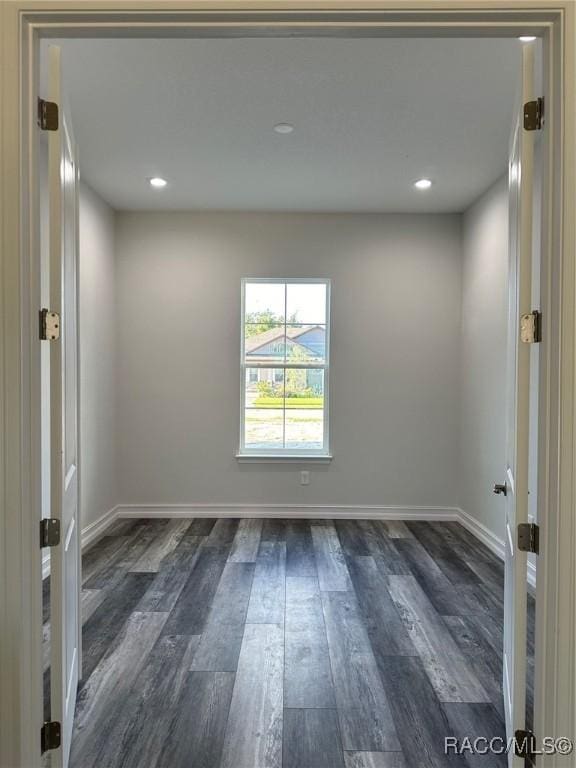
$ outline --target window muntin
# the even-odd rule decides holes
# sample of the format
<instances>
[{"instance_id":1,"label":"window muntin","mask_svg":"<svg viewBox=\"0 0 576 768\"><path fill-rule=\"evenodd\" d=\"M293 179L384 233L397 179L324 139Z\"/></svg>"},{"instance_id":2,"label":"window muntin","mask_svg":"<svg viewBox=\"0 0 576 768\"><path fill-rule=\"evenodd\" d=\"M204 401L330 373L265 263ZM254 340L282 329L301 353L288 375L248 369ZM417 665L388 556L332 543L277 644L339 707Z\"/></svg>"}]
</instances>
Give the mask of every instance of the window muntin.
<instances>
[{"instance_id":1,"label":"window muntin","mask_svg":"<svg viewBox=\"0 0 576 768\"><path fill-rule=\"evenodd\" d=\"M242 401L240 455L285 455L328 456L328 390L330 285L328 280L287 280L247 279L242 282Z\"/></svg>"}]
</instances>

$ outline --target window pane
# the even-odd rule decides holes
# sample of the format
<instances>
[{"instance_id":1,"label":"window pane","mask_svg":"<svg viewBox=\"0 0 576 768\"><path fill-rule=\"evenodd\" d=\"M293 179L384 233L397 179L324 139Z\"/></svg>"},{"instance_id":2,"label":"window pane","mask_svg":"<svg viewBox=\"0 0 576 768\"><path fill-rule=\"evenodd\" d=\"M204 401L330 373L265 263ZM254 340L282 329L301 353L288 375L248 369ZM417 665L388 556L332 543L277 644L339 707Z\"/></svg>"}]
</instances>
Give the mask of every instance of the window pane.
<instances>
[{"instance_id":1,"label":"window pane","mask_svg":"<svg viewBox=\"0 0 576 768\"><path fill-rule=\"evenodd\" d=\"M286 408L285 419L285 447L291 449L317 450L323 448L324 420L324 371L320 369L285 369Z\"/></svg>"},{"instance_id":2,"label":"window pane","mask_svg":"<svg viewBox=\"0 0 576 768\"><path fill-rule=\"evenodd\" d=\"M284 423L284 410L271 409L246 409L245 414L245 448L251 450L260 449L264 450L271 449L280 449L284 447L283 443Z\"/></svg>"},{"instance_id":3,"label":"window pane","mask_svg":"<svg viewBox=\"0 0 576 768\"><path fill-rule=\"evenodd\" d=\"M284 373L283 369L263 368L253 369L247 368L246 377L244 444L247 449L281 449L284 445Z\"/></svg>"},{"instance_id":4,"label":"window pane","mask_svg":"<svg viewBox=\"0 0 576 768\"><path fill-rule=\"evenodd\" d=\"M245 322L255 323L262 322L274 323L283 322L285 318L285 283L246 283L245 288Z\"/></svg>"},{"instance_id":5,"label":"window pane","mask_svg":"<svg viewBox=\"0 0 576 768\"><path fill-rule=\"evenodd\" d=\"M326 336L326 325L288 325L286 328L286 358L287 362L299 363L303 364L307 363L324 362L325 358Z\"/></svg>"},{"instance_id":6,"label":"window pane","mask_svg":"<svg viewBox=\"0 0 576 768\"><path fill-rule=\"evenodd\" d=\"M288 283L286 288L287 302L286 312L288 323L309 324L326 324L326 284L320 283L305 284L295 283Z\"/></svg>"},{"instance_id":7,"label":"window pane","mask_svg":"<svg viewBox=\"0 0 576 768\"><path fill-rule=\"evenodd\" d=\"M262 321L259 323L246 323L244 327L245 339L244 345L245 361L247 364L254 363L284 363L285 357L285 326Z\"/></svg>"}]
</instances>

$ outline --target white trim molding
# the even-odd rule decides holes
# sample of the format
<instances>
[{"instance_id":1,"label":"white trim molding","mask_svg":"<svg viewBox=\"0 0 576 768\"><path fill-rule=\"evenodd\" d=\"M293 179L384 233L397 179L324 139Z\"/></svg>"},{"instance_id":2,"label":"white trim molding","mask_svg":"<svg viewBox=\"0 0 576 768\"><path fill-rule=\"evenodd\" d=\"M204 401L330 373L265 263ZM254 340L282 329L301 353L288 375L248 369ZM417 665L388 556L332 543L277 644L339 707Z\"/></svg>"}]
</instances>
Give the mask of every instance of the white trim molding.
<instances>
[{"instance_id":1,"label":"white trim molding","mask_svg":"<svg viewBox=\"0 0 576 768\"><path fill-rule=\"evenodd\" d=\"M270 518L335 519L419 520L456 520L460 517L458 508L452 507L399 506L357 505L240 504L205 504L183 504L153 505L147 504L121 504L116 507L118 518L185 518L208 517Z\"/></svg>"},{"instance_id":2,"label":"white trim molding","mask_svg":"<svg viewBox=\"0 0 576 768\"><path fill-rule=\"evenodd\" d=\"M118 506L114 506L100 517L82 529L81 540L82 551L87 549L95 543L104 535L106 531L116 520L119 515L118 510Z\"/></svg>"},{"instance_id":3,"label":"white trim molding","mask_svg":"<svg viewBox=\"0 0 576 768\"><path fill-rule=\"evenodd\" d=\"M39 309L38 210L36 169L38 137L36 125L39 38L43 36L93 37L130 36L168 37L309 36L518 36L529 32L542 37L546 72L544 94L547 114L543 137L546 149L543 218L542 279L543 331L539 412L539 517L541 544L538 577L535 706L536 736L574 736L576 729L576 482L576 321L576 234L575 227L576 71L576 5L570 0L362 0L259 0L14 0L0 3L0 82L2 109L0 117L0 199L1 364L0 369L0 613L0 767L41 768L39 732L42 724L42 670L41 555L38 545L41 451L39 424L39 344L36 324ZM573 767L573 756L546 755L539 757L539 768ZM393 509L379 509L380 514L393 514Z\"/></svg>"},{"instance_id":4,"label":"white trim molding","mask_svg":"<svg viewBox=\"0 0 576 768\"><path fill-rule=\"evenodd\" d=\"M503 560L505 555L505 542L490 529L471 515L462 509L458 509L458 520L466 529L482 542L497 556ZM530 588L535 589L536 585L536 561L529 557L527 571L527 581Z\"/></svg>"}]
</instances>

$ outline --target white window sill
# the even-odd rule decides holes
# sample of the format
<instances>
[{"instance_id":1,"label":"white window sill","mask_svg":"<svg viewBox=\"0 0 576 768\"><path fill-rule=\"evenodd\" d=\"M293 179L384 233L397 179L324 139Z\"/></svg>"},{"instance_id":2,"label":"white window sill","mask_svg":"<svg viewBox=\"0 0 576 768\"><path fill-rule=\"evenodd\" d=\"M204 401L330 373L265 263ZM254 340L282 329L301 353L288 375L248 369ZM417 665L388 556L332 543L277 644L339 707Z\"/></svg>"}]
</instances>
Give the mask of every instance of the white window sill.
<instances>
[{"instance_id":1,"label":"white window sill","mask_svg":"<svg viewBox=\"0 0 576 768\"><path fill-rule=\"evenodd\" d=\"M285 455L263 454L247 454L237 453L236 458L239 463L267 463L304 464L310 463L319 464L329 464L332 459L332 454L321 455L317 454Z\"/></svg>"}]
</instances>

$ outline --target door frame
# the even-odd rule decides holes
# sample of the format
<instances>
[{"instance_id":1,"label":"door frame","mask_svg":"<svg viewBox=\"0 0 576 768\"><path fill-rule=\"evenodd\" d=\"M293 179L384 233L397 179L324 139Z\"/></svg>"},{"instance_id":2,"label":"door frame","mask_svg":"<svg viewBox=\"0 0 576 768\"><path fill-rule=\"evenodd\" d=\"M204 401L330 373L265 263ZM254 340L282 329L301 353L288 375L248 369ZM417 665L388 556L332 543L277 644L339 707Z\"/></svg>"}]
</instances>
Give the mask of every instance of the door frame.
<instances>
[{"instance_id":1,"label":"door frame","mask_svg":"<svg viewBox=\"0 0 576 768\"><path fill-rule=\"evenodd\" d=\"M541 552L538 563L535 733L539 737L576 735L576 524L575 444L576 430L575 366L576 358L576 242L574 225L576 121L575 96L576 5L570 0L165 0L0 0L1 146L0 248L2 289L0 324L2 371L0 378L0 624L3 634L0 649L0 767L40 767L41 687L41 551L37 543L40 511L40 345L37 332L39 297L36 95L38 79L38 46L40 37L105 37L110 35L172 37L336 36L345 37L515 36L529 32L543 37L546 107L542 252L542 294L543 326L539 402L539 493ZM543 757L538 764L547 768L568 765L571 758Z\"/></svg>"}]
</instances>

